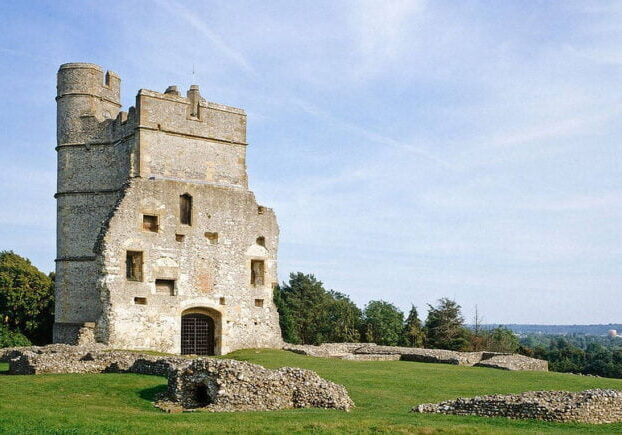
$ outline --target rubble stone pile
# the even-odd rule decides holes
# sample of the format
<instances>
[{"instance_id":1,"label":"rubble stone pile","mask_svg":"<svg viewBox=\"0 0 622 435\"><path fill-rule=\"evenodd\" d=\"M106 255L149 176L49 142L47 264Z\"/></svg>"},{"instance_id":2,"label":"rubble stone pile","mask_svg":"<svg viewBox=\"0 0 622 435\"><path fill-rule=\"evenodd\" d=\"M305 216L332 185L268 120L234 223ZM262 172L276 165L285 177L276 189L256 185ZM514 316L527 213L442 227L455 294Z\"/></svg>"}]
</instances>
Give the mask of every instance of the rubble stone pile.
<instances>
[{"instance_id":1,"label":"rubble stone pile","mask_svg":"<svg viewBox=\"0 0 622 435\"><path fill-rule=\"evenodd\" d=\"M232 360L210 359L196 359L179 366L170 373L169 378L167 397L162 404L166 405L167 401L175 403L186 409L201 408L211 411L251 410L255 411L294 408L329 408L349 411L354 405L345 388L322 378L312 371L288 367L272 370L254 364Z\"/></svg>"},{"instance_id":2,"label":"rubble stone pile","mask_svg":"<svg viewBox=\"0 0 622 435\"><path fill-rule=\"evenodd\" d=\"M506 417L512 419L534 419L558 422L570 422L600 424L622 422L622 391L615 390L593 389L580 392L554 391L539 391L508 395L492 395L469 398L460 398L435 404L422 404L413 408L411 412L494 417Z\"/></svg>"},{"instance_id":3,"label":"rubble stone pile","mask_svg":"<svg viewBox=\"0 0 622 435\"><path fill-rule=\"evenodd\" d=\"M429 349L393 346L382 346L371 343L328 343L317 346L309 345L286 345L284 349L293 352L310 356L334 358L353 360L398 360L459 365L488 367L509 370L548 371L548 362L516 354L489 352L462 352L438 349Z\"/></svg>"},{"instance_id":4,"label":"rubble stone pile","mask_svg":"<svg viewBox=\"0 0 622 435\"><path fill-rule=\"evenodd\" d=\"M258 365L229 359L201 358L192 359L176 356L159 356L119 350L109 350L102 346L75 346L57 344L47 346L4 349L0 354L0 361L9 361L9 373L19 375L72 373L137 373L169 377L167 393L155 404L162 409L172 411L201 408L210 411L270 410L292 408L329 408L349 411L354 405L345 388L322 378L312 371L287 367L276 370L270 370Z\"/></svg>"}]
</instances>

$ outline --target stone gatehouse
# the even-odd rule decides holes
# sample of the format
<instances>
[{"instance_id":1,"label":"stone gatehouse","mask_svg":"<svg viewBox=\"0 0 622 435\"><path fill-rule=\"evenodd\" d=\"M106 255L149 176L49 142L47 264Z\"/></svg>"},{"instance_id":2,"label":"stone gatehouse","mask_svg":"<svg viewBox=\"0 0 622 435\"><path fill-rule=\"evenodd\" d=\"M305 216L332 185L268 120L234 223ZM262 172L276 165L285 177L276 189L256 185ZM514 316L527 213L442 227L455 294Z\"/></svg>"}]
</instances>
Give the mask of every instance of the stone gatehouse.
<instances>
[{"instance_id":1,"label":"stone gatehouse","mask_svg":"<svg viewBox=\"0 0 622 435\"><path fill-rule=\"evenodd\" d=\"M120 112L120 77L93 64L71 63L59 67L57 102L57 148L58 160L56 294L54 342L80 344L96 341L115 348L146 349L175 353L223 354L239 348L281 346L278 314L272 300L272 289L277 280L278 228L274 211L258 204L248 186L246 166L246 116L244 110L205 101L196 86L191 86L185 97L172 85L163 93L142 89L138 91L135 106Z\"/></svg>"}]
</instances>

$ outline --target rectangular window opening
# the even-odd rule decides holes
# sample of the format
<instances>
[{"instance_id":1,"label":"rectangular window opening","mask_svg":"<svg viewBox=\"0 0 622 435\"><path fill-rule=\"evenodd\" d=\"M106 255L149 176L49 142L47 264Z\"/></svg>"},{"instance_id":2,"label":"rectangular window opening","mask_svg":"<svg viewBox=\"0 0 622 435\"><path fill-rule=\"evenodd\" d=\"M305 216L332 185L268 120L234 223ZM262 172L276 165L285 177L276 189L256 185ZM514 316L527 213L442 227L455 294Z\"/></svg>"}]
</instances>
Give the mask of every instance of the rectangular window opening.
<instances>
[{"instance_id":1,"label":"rectangular window opening","mask_svg":"<svg viewBox=\"0 0 622 435\"><path fill-rule=\"evenodd\" d=\"M145 215L147 214L143 215L143 222L142 226L143 230L151 232L158 232L159 228L158 220L158 216L154 215Z\"/></svg>"},{"instance_id":2,"label":"rectangular window opening","mask_svg":"<svg viewBox=\"0 0 622 435\"><path fill-rule=\"evenodd\" d=\"M205 236L209 241L210 244L214 245L218 244L218 233L214 232L207 232L206 231Z\"/></svg>"},{"instance_id":3,"label":"rectangular window opening","mask_svg":"<svg viewBox=\"0 0 622 435\"><path fill-rule=\"evenodd\" d=\"M255 299L255 307L260 307L260 308L264 306L264 300L262 299Z\"/></svg>"},{"instance_id":4,"label":"rectangular window opening","mask_svg":"<svg viewBox=\"0 0 622 435\"><path fill-rule=\"evenodd\" d=\"M126 256L126 279L133 281L142 281L143 277L142 268L143 270L143 253L139 251L127 251Z\"/></svg>"},{"instance_id":5,"label":"rectangular window opening","mask_svg":"<svg viewBox=\"0 0 622 435\"><path fill-rule=\"evenodd\" d=\"M220 297L219 300L220 305L226 305L226 301L225 297Z\"/></svg>"},{"instance_id":6,"label":"rectangular window opening","mask_svg":"<svg viewBox=\"0 0 622 435\"><path fill-rule=\"evenodd\" d=\"M175 240L178 242L183 242L185 237L185 235L181 234L176 234L175 236Z\"/></svg>"},{"instance_id":7,"label":"rectangular window opening","mask_svg":"<svg viewBox=\"0 0 622 435\"><path fill-rule=\"evenodd\" d=\"M155 284L156 289L156 293L160 294L164 294L174 296L175 294L175 280L163 279L156 279Z\"/></svg>"},{"instance_id":8,"label":"rectangular window opening","mask_svg":"<svg viewBox=\"0 0 622 435\"><path fill-rule=\"evenodd\" d=\"M138 305L146 305L147 303L147 298L143 297L135 297L134 299L134 303Z\"/></svg>"},{"instance_id":9,"label":"rectangular window opening","mask_svg":"<svg viewBox=\"0 0 622 435\"><path fill-rule=\"evenodd\" d=\"M251 285L258 286L264 286L264 273L265 265L264 260L251 260Z\"/></svg>"},{"instance_id":10,"label":"rectangular window opening","mask_svg":"<svg viewBox=\"0 0 622 435\"><path fill-rule=\"evenodd\" d=\"M192 196L188 194L180 195L180 223L183 225L192 225Z\"/></svg>"}]
</instances>

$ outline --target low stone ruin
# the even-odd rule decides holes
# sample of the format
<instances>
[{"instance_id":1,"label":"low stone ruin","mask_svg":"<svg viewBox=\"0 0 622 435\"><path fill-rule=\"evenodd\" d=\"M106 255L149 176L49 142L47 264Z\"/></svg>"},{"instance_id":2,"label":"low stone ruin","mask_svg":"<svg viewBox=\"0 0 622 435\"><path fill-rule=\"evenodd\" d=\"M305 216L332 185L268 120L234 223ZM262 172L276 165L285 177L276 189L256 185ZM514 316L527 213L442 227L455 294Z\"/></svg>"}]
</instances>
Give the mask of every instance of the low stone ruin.
<instances>
[{"instance_id":1,"label":"low stone ruin","mask_svg":"<svg viewBox=\"0 0 622 435\"><path fill-rule=\"evenodd\" d=\"M0 361L9 362L9 373L17 375L72 373L134 373L164 376L168 378L167 393L161 397L155 405L166 411L172 412L198 408L210 411L255 411L311 407L350 410L354 405L345 388L320 377L313 371L288 367L270 370L258 365L229 359L201 358L192 359L176 356L157 356L128 351L109 350L102 346L75 346L57 344L40 347L15 348L0 350Z\"/></svg>"},{"instance_id":2,"label":"low stone ruin","mask_svg":"<svg viewBox=\"0 0 622 435\"><path fill-rule=\"evenodd\" d=\"M413 408L411 412L492 417L504 417L512 419L533 419L557 422L568 422L600 424L622 422L622 391L598 389L593 389L580 392L554 391L544 391L526 392L521 394L480 396L471 398L460 398L435 404L422 404Z\"/></svg>"},{"instance_id":3,"label":"low stone ruin","mask_svg":"<svg viewBox=\"0 0 622 435\"><path fill-rule=\"evenodd\" d=\"M354 406L344 387L321 378L314 371L288 367L272 370L254 364L232 360L216 359L195 359L174 368L169 375L167 398L157 404L162 407L167 407L167 401L187 409L202 408L212 411L257 410L271 410L293 408L330 408L348 411Z\"/></svg>"},{"instance_id":4,"label":"low stone ruin","mask_svg":"<svg viewBox=\"0 0 622 435\"><path fill-rule=\"evenodd\" d=\"M516 354L489 352L462 352L438 349L429 349L393 346L382 346L371 343L328 343L317 346L307 345L286 345L283 349L297 353L310 356L369 361L374 360L400 360L433 363L441 363L458 365L486 367L509 370L548 371L548 362Z\"/></svg>"}]
</instances>

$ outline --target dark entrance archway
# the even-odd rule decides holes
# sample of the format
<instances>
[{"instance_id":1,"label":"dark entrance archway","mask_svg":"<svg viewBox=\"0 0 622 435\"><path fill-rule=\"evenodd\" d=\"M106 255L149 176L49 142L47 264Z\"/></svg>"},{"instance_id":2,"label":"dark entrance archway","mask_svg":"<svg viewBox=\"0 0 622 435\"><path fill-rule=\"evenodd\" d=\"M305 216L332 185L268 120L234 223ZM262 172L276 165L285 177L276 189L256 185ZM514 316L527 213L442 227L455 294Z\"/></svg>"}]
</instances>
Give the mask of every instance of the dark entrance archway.
<instances>
[{"instance_id":1,"label":"dark entrance archway","mask_svg":"<svg viewBox=\"0 0 622 435\"><path fill-rule=\"evenodd\" d=\"M181 334L181 354L211 355L215 355L215 324L213 319L206 314L194 313L182 315Z\"/></svg>"}]
</instances>

